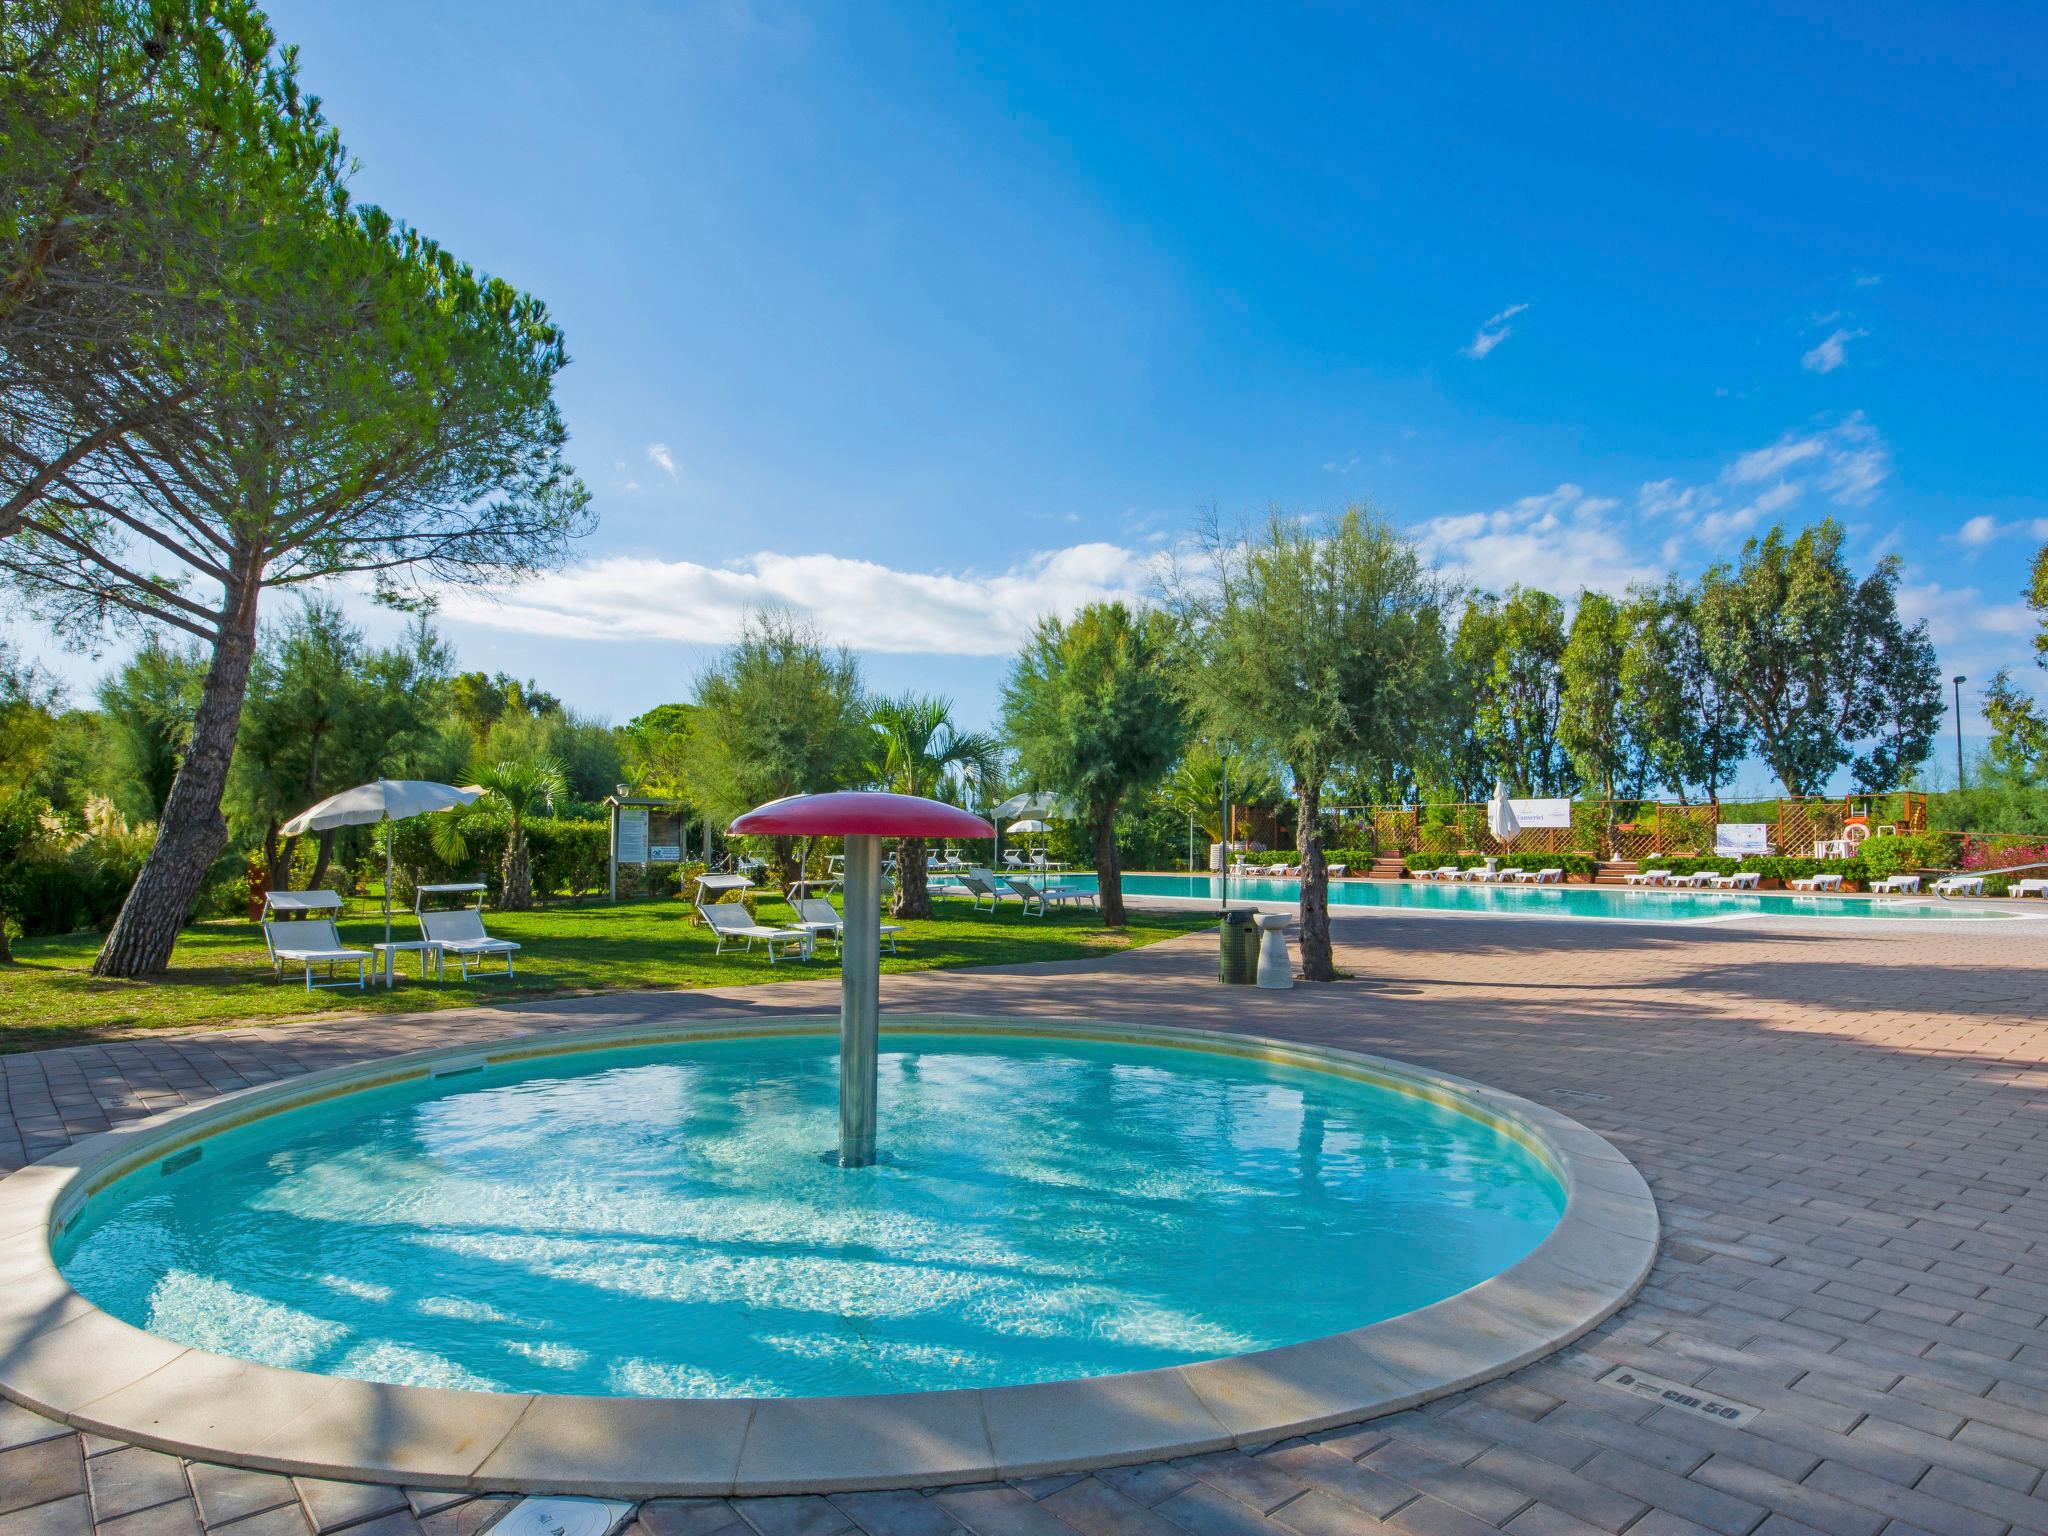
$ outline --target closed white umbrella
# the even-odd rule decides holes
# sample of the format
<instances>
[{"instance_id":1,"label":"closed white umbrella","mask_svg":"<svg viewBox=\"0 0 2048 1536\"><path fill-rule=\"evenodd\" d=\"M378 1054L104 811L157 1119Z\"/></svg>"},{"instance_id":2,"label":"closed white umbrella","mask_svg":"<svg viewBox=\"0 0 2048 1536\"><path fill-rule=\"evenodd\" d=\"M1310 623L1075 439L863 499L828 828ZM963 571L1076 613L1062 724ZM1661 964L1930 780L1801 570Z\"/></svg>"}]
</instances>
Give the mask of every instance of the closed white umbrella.
<instances>
[{"instance_id":1,"label":"closed white umbrella","mask_svg":"<svg viewBox=\"0 0 2048 1536\"><path fill-rule=\"evenodd\" d=\"M1497 779L1493 796L1488 805L1488 822L1490 830L1495 838L1504 843L1512 843L1519 834L1521 828L1503 781Z\"/></svg>"},{"instance_id":2,"label":"closed white umbrella","mask_svg":"<svg viewBox=\"0 0 2048 1536\"><path fill-rule=\"evenodd\" d=\"M288 837L345 826L391 822L429 813L454 809L471 803L480 796L481 789L457 787L432 781L380 780L337 793L288 820L280 830ZM384 893L385 943L391 942L392 841L387 833Z\"/></svg>"}]
</instances>

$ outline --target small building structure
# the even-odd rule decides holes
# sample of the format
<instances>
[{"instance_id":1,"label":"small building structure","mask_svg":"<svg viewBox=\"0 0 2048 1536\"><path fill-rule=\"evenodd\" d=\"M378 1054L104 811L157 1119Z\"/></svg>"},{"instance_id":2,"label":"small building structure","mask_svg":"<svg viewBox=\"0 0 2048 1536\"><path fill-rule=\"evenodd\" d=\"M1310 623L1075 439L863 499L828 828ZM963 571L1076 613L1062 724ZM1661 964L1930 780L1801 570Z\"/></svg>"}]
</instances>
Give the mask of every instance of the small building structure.
<instances>
[{"instance_id":1,"label":"small building structure","mask_svg":"<svg viewBox=\"0 0 2048 1536\"><path fill-rule=\"evenodd\" d=\"M689 811L681 802L659 798L629 796L622 794L605 798L609 816L608 894L611 901L617 901L621 867L640 869L643 883L651 889L654 873L663 868L674 871L689 858Z\"/></svg>"}]
</instances>

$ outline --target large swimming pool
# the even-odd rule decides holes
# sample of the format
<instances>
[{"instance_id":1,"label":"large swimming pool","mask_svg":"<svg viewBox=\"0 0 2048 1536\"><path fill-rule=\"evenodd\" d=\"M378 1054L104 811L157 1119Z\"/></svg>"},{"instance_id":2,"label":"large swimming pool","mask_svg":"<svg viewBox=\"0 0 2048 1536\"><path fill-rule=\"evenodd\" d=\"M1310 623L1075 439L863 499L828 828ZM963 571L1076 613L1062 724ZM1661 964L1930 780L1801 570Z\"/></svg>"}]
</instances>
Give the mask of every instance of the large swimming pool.
<instances>
[{"instance_id":1,"label":"large swimming pool","mask_svg":"<svg viewBox=\"0 0 2048 1536\"><path fill-rule=\"evenodd\" d=\"M2016 919L2031 915L2048 916L2039 907L2023 912L1931 899L1872 899L1788 893L1756 893L1571 885L1480 885L1431 881L1341 880L1330 883L1331 907L1444 911L1668 922L1724 920L1747 915L1814 916L1879 919ZM1123 891L1130 897L1165 897L1214 901L1287 903L1299 901L1300 880L1291 878L1226 878L1220 876L1132 873L1123 876ZM1084 874L1063 877L1066 886L1093 887L1096 877Z\"/></svg>"}]
</instances>

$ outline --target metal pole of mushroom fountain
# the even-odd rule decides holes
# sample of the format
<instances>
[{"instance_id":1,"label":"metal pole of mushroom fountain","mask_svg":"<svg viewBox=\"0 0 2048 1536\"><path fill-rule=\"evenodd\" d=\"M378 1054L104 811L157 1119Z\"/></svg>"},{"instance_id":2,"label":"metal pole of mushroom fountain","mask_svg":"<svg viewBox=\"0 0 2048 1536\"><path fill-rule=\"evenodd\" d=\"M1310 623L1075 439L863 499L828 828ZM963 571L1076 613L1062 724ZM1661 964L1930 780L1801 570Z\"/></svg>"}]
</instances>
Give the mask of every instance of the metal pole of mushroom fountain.
<instances>
[{"instance_id":1,"label":"metal pole of mushroom fountain","mask_svg":"<svg viewBox=\"0 0 2048 1536\"><path fill-rule=\"evenodd\" d=\"M876 1162L876 1111L878 1091L878 1050L881 838L874 835L849 835L845 840L845 873L843 889L842 1004L840 1047L840 1112L839 1161L842 1167L866 1167Z\"/></svg>"}]
</instances>

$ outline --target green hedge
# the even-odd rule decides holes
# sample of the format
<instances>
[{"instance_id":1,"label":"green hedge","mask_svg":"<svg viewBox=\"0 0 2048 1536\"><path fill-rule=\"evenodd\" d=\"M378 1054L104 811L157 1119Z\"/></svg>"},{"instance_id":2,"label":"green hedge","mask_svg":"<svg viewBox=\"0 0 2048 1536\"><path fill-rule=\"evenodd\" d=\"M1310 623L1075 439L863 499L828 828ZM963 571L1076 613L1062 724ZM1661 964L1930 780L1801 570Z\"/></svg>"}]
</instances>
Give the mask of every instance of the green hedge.
<instances>
[{"instance_id":1,"label":"green hedge","mask_svg":"<svg viewBox=\"0 0 2048 1536\"><path fill-rule=\"evenodd\" d=\"M466 853L460 860L444 860L433 847L431 817L418 817L394 825L394 862L400 891L408 893L418 884L484 881L494 899L499 895L501 865L509 835L509 821L487 812L467 814L461 824ZM609 830L607 821L542 818L525 823L535 896L588 895L606 889Z\"/></svg>"},{"instance_id":2,"label":"green hedge","mask_svg":"<svg viewBox=\"0 0 2048 1536\"><path fill-rule=\"evenodd\" d=\"M1876 879L1926 869L1948 869L1956 867L1961 856L1962 840L1959 834L1944 832L1927 832L1919 834L1874 835L1864 840L1858 854Z\"/></svg>"},{"instance_id":3,"label":"green hedge","mask_svg":"<svg viewBox=\"0 0 2048 1536\"><path fill-rule=\"evenodd\" d=\"M1590 854L1579 852L1531 852L1497 855L1496 864L1505 869L1541 870L1547 868L1561 868L1567 875L1590 876L1596 872L1598 861ZM1414 853L1404 859L1405 868L1411 873L1439 868L1449 865L1464 869L1482 867L1486 862L1486 856L1471 854L1448 854Z\"/></svg>"},{"instance_id":4,"label":"green hedge","mask_svg":"<svg viewBox=\"0 0 2048 1536\"><path fill-rule=\"evenodd\" d=\"M1300 856L1296 850L1283 849L1246 853L1235 856L1235 861L1251 867L1263 867L1282 864L1292 866L1299 862ZM1360 848L1328 848L1324 853L1326 864L1345 863L1350 871L1361 871L1371 866L1374 856L1369 850Z\"/></svg>"},{"instance_id":5,"label":"green hedge","mask_svg":"<svg viewBox=\"0 0 2048 1536\"><path fill-rule=\"evenodd\" d=\"M1725 856L1680 856L1650 855L1641 860L1639 867L1646 869L1663 869L1675 874L1689 874L1704 871L1722 874L1755 873L1766 879L1786 881L1818 874L1841 874L1847 881L1862 883L1874 878L1871 866L1861 858L1842 860L1818 860L1810 857L1777 855L1751 855L1739 859Z\"/></svg>"}]
</instances>

